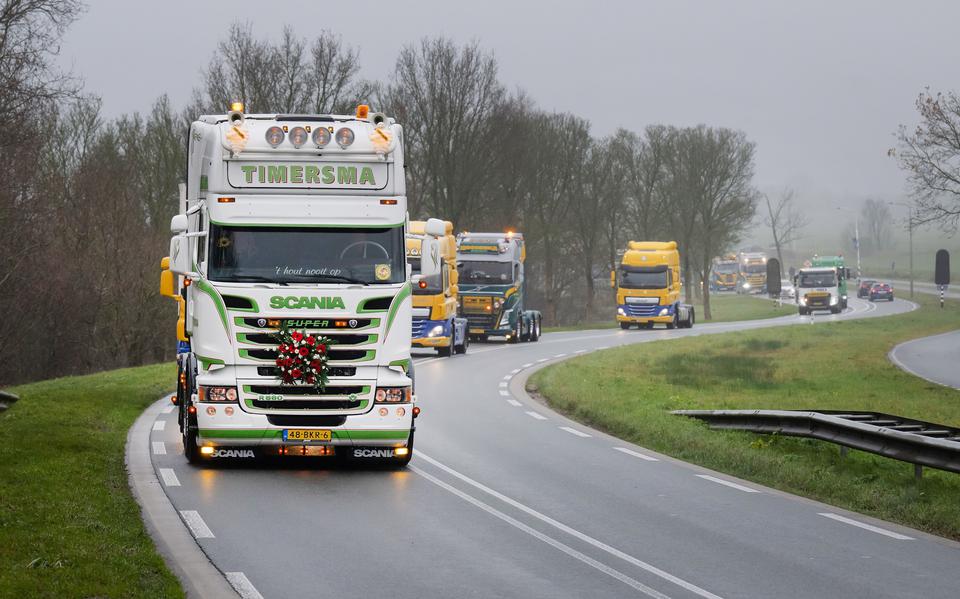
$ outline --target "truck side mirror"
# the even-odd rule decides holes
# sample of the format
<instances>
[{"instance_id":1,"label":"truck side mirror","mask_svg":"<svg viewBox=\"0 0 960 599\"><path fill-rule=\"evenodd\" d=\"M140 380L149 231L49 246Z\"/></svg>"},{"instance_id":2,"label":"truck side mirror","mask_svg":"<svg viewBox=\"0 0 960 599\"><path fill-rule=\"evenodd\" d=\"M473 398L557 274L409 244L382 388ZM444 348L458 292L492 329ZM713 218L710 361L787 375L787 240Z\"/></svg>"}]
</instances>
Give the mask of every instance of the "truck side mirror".
<instances>
[{"instance_id":1,"label":"truck side mirror","mask_svg":"<svg viewBox=\"0 0 960 599\"><path fill-rule=\"evenodd\" d=\"M614 289L616 288L616 271L611 269L610 274L610 287Z\"/></svg>"},{"instance_id":2,"label":"truck side mirror","mask_svg":"<svg viewBox=\"0 0 960 599\"><path fill-rule=\"evenodd\" d=\"M169 270L170 261L169 257L164 257L161 261L160 294L167 297L180 297L175 292L176 284L175 286L176 275Z\"/></svg>"},{"instance_id":3,"label":"truck side mirror","mask_svg":"<svg viewBox=\"0 0 960 599\"><path fill-rule=\"evenodd\" d=\"M189 241L185 234L182 233L173 237L170 244L170 266L169 270L172 274L189 275L193 274L190 267L190 262Z\"/></svg>"},{"instance_id":4,"label":"truck side mirror","mask_svg":"<svg viewBox=\"0 0 960 599\"><path fill-rule=\"evenodd\" d=\"M431 218L426 221L424 230L427 235L438 238L443 237L446 233L446 227L443 220Z\"/></svg>"},{"instance_id":5,"label":"truck side mirror","mask_svg":"<svg viewBox=\"0 0 960 599\"><path fill-rule=\"evenodd\" d=\"M178 214L171 218L171 223L170 227L171 233L176 234L180 234L186 232L188 228L188 217L184 214Z\"/></svg>"}]
</instances>

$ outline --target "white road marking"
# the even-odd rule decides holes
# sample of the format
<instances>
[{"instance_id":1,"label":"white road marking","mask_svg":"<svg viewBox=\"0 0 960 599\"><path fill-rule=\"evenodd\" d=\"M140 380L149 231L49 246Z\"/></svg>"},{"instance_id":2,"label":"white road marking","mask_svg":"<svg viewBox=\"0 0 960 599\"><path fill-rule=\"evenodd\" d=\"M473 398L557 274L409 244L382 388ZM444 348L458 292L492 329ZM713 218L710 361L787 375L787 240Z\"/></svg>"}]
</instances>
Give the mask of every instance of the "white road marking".
<instances>
[{"instance_id":1,"label":"white road marking","mask_svg":"<svg viewBox=\"0 0 960 599\"><path fill-rule=\"evenodd\" d=\"M544 420L548 419L544 416L534 411L526 411L526 415L527 414L535 419L540 420Z\"/></svg>"},{"instance_id":2,"label":"white road marking","mask_svg":"<svg viewBox=\"0 0 960 599\"><path fill-rule=\"evenodd\" d=\"M523 369L531 367L534 364L532 363L526 363L522 365L522 367Z\"/></svg>"},{"instance_id":3,"label":"white road marking","mask_svg":"<svg viewBox=\"0 0 960 599\"><path fill-rule=\"evenodd\" d=\"M529 535L582 562L616 579L650 597L661 599L669 599L669 597L612 568L533 528L500 511L486 503L446 483L411 464L408 468L434 484L493 516Z\"/></svg>"},{"instance_id":4,"label":"white road marking","mask_svg":"<svg viewBox=\"0 0 960 599\"><path fill-rule=\"evenodd\" d=\"M595 349L599 350L604 350L609 348L609 346L601 346Z\"/></svg>"},{"instance_id":5,"label":"white road marking","mask_svg":"<svg viewBox=\"0 0 960 599\"><path fill-rule=\"evenodd\" d=\"M614 447L613 449L622 453L629 455L648 461L655 462L660 460L654 457L643 454L627 448L621 447Z\"/></svg>"},{"instance_id":6,"label":"white road marking","mask_svg":"<svg viewBox=\"0 0 960 599\"><path fill-rule=\"evenodd\" d=\"M228 581L242 599L265 599L252 584L243 572L226 572L225 575Z\"/></svg>"},{"instance_id":7,"label":"white road marking","mask_svg":"<svg viewBox=\"0 0 960 599\"><path fill-rule=\"evenodd\" d=\"M499 383L499 387L502 388L507 388L508 386L508 382L502 381Z\"/></svg>"},{"instance_id":8,"label":"white road marking","mask_svg":"<svg viewBox=\"0 0 960 599\"><path fill-rule=\"evenodd\" d=\"M508 381L512 379L512 375L507 375L503 377L503 380Z\"/></svg>"},{"instance_id":9,"label":"white road marking","mask_svg":"<svg viewBox=\"0 0 960 599\"><path fill-rule=\"evenodd\" d=\"M176 406L172 404L163 408L161 411L164 414L170 414L174 410Z\"/></svg>"},{"instance_id":10,"label":"white road marking","mask_svg":"<svg viewBox=\"0 0 960 599\"><path fill-rule=\"evenodd\" d=\"M506 390L501 389L499 392L500 395L506 397L510 397L510 392Z\"/></svg>"},{"instance_id":11,"label":"white road marking","mask_svg":"<svg viewBox=\"0 0 960 599\"><path fill-rule=\"evenodd\" d=\"M511 371L511 374L515 374L514 375L520 372L521 370L522 369L518 368Z\"/></svg>"},{"instance_id":12,"label":"white road marking","mask_svg":"<svg viewBox=\"0 0 960 599\"><path fill-rule=\"evenodd\" d=\"M537 363L541 363L545 362L550 358L543 358L536 360Z\"/></svg>"},{"instance_id":13,"label":"white road marking","mask_svg":"<svg viewBox=\"0 0 960 599\"><path fill-rule=\"evenodd\" d=\"M166 450L165 443L161 441L152 441L152 453L155 455L166 455Z\"/></svg>"},{"instance_id":14,"label":"white road marking","mask_svg":"<svg viewBox=\"0 0 960 599\"><path fill-rule=\"evenodd\" d=\"M162 431L165 429L166 421L164 420L156 420L153 425L152 430L157 431Z\"/></svg>"},{"instance_id":15,"label":"white road marking","mask_svg":"<svg viewBox=\"0 0 960 599\"><path fill-rule=\"evenodd\" d=\"M578 350L577 350L573 353L578 354L584 353L588 350L582 349Z\"/></svg>"},{"instance_id":16,"label":"white road marking","mask_svg":"<svg viewBox=\"0 0 960 599\"><path fill-rule=\"evenodd\" d=\"M827 518L854 526L883 535L899 540L915 540L911 537L861 522L833 513L820 513L818 514Z\"/></svg>"},{"instance_id":17,"label":"white road marking","mask_svg":"<svg viewBox=\"0 0 960 599\"><path fill-rule=\"evenodd\" d=\"M566 356L568 354L564 353L560 353L553 356L555 358L561 358Z\"/></svg>"},{"instance_id":18,"label":"white road marking","mask_svg":"<svg viewBox=\"0 0 960 599\"><path fill-rule=\"evenodd\" d=\"M166 486L171 487L177 487L181 486L180 482L177 477L173 469L169 468L159 468L159 472L163 481Z\"/></svg>"},{"instance_id":19,"label":"white road marking","mask_svg":"<svg viewBox=\"0 0 960 599\"><path fill-rule=\"evenodd\" d=\"M719 596L621 551L543 514L513 499L502 494L443 464L420 451L418 456L436 467L466 483L529 515L574 537L652 574L669 581L705 599L721 599Z\"/></svg>"},{"instance_id":20,"label":"white road marking","mask_svg":"<svg viewBox=\"0 0 960 599\"><path fill-rule=\"evenodd\" d=\"M205 538L215 538L215 536L203 520L198 512L194 510L180 510L180 514L196 539Z\"/></svg>"},{"instance_id":21,"label":"white road marking","mask_svg":"<svg viewBox=\"0 0 960 599\"><path fill-rule=\"evenodd\" d=\"M561 426L560 429L564 431L583 438L592 437L592 435L583 432L575 429L571 427Z\"/></svg>"},{"instance_id":22,"label":"white road marking","mask_svg":"<svg viewBox=\"0 0 960 599\"><path fill-rule=\"evenodd\" d=\"M760 491L732 482L721 479L710 475L698 474L697 477L742 491L750 493L760 493Z\"/></svg>"},{"instance_id":23,"label":"white road marking","mask_svg":"<svg viewBox=\"0 0 960 599\"><path fill-rule=\"evenodd\" d=\"M521 407L522 403L514 399L508 399L507 402L511 405L515 407Z\"/></svg>"}]
</instances>

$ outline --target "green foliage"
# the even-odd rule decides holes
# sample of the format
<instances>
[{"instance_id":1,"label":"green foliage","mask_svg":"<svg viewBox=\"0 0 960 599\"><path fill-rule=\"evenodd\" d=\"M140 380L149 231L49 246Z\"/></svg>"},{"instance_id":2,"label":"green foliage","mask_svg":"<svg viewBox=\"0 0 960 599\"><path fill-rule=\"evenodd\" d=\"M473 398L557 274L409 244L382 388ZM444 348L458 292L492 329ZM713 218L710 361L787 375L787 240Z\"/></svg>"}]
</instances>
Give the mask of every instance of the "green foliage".
<instances>
[{"instance_id":1,"label":"green foliage","mask_svg":"<svg viewBox=\"0 0 960 599\"><path fill-rule=\"evenodd\" d=\"M927 469L921 482L914 481L912 465L855 450L842 459L838 446L816 440L708 429L704 423L670 414L673 409L823 409L881 411L960 427L960 392L924 381L897 369L887 360L887 353L898 342L955 328L960 320L960 303L950 300L942 311L932 297L919 297L921 309L905 315L740 332L616 348L584 356L538 372L530 381L556 409L619 437L672 456L790 492L954 538L960 538L960 512L955 505L960 493L960 475Z\"/></svg>"},{"instance_id":2,"label":"green foliage","mask_svg":"<svg viewBox=\"0 0 960 599\"><path fill-rule=\"evenodd\" d=\"M22 398L0 418L0 595L14 597L183 597L177 580L167 569L146 532L137 505L130 492L123 458L127 430L144 409L172 386L177 372L171 363L51 380L11 389Z\"/></svg>"}]
</instances>

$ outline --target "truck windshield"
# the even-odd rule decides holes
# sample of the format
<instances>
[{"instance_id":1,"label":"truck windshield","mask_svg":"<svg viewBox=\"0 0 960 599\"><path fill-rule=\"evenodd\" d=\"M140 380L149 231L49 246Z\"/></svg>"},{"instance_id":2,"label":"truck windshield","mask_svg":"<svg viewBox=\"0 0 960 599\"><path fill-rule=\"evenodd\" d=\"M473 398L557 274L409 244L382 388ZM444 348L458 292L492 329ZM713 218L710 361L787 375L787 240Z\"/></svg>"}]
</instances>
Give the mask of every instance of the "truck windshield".
<instances>
[{"instance_id":1,"label":"truck windshield","mask_svg":"<svg viewBox=\"0 0 960 599\"><path fill-rule=\"evenodd\" d=\"M461 281L470 284L508 284L512 283L512 262L474 261L458 262L458 268Z\"/></svg>"},{"instance_id":2,"label":"truck windshield","mask_svg":"<svg viewBox=\"0 0 960 599\"><path fill-rule=\"evenodd\" d=\"M623 288L632 289L665 289L668 285L668 274L667 267L639 268L621 267L619 286Z\"/></svg>"},{"instance_id":3,"label":"truck windshield","mask_svg":"<svg viewBox=\"0 0 960 599\"><path fill-rule=\"evenodd\" d=\"M755 274L760 273L766 273L766 264L761 263L757 264L746 264L743 268L744 272Z\"/></svg>"},{"instance_id":4,"label":"truck windshield","mask_svg":"<svg viewBox=\"0 0 960 599\"><path fill-rule=\"evenodd\" d=\"M714 271L719 274L732 274L738 272L738 265L735 263L720 263L715 265Z\"/></svg>"},{"instance_id":5,"label":"truck windshield","mask_svg":"<svg viewBox=\"0 0 960 599\"><path fill-rule=\"evenodd\" d=\"M209 252L208 275L211 280L227 282L388 284L404 282L405 278L405 258L402 227L377 228L265 227L230 226L211 224L209 234Z\"/></svg>"},{"instance_id":6,"label":"truck windshield","mask_svg":"<svg viewBox=\"0 0 960 599\"><path fill-rule=\"evenodd\" d=\"M828 287L832 287L836 286L836 281L834 273L801 273L799 280L799 286L803 288Z\"/></svg>"}]
</instances>

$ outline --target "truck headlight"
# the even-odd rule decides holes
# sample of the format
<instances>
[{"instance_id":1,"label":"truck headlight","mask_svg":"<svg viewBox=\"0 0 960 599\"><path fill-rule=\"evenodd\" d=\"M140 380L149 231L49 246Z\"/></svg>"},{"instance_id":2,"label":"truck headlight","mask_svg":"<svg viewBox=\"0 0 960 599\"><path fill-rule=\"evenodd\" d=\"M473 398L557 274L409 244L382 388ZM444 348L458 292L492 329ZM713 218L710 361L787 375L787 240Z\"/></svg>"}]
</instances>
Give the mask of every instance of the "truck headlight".
<instances>
[{"instance_id":1,"label":"truck headlight","mask_svg":"<svg viewBox=\"0 0 960 599\"><path fill-rule=\"evenodd\" d=\"M432 327L428 333L427 337L435 337L439 336L443 334L444 328L442 325L437 325Z\"/></svg>"},{"instance_id":2,"label":"truck headlight","mask_svg":"<svg viewBox=\"0 0 960 599\"><path fill-rule=\"evenodd\" d=\"M805 305L806 303L807 305L807 297L805 296L800 299L800 302Z\"/></svg>"},{"instance_id":3,"label":"truck headlight","mask_svg":"<svg viewBox=\"0 0 960 599\"><path fill-rule=\"evenodd\" d=\"M499 309L503 304L503 300L500 298L494 298L493 301L493 305L494 309Z\"/></svg>"},{"instance_id":4,"label":"truck headlight","mask_svg":"<svg viewBox=\"0 0 960 599\"><path fill-rule=\"evenodd\" d=\"M198 390L198 402L237 402L237 391L236 387L212 387L200 386Z\"/></svg>"},{"instance_id":5,"label":"truck headlight","mask_svg":"<svg viewBox=\"0 0 960 599\"><path fill-rule=\"evenodd\" d=\"M742 287L745 289L750 289L751 287L750 283L748 282L744 282Z\"/></svg>"},{"instance_id":6,"label":"truck headlight","mask_svg":"<svg viewBox=\"0 0 960 599\"><path fill-rule=\"evenodd\" d=\"M405 387L387 387L377 388L375 395L375 403L410 403L412 396L411 386Z\"/></svg>"},{"instance_id":7,"label":"truck headlight","mask_svg":"<svg viewBox=\"0 0 960 599\"><path fill-rule=\"evenodd\" d=\"M839 299L837 296L835 296L831 295L830 300L830 305L834 305L838 303Z\"/></svg>"},{"instance_id":8,"label":"truck headlight","mask_svg":"<svg viewBox=\"0 0 960 599\"><path fill-rule=\"evenodd\" d=\"M618 307L617 311L619 315L624 316L626 315L625 311L622 307Z\"/></svg>"},{"instance_id":9,"label":"truck headlight","mask_svg":"<svg viewBox=\"0 0 960 599\"><path fill-rule=\"evenodd\" d=\"M668 315L669 311L669 308L665 307L666 308L662 308L659 313L659 316L664 316Z\"/></svg>"}]
</instances>

